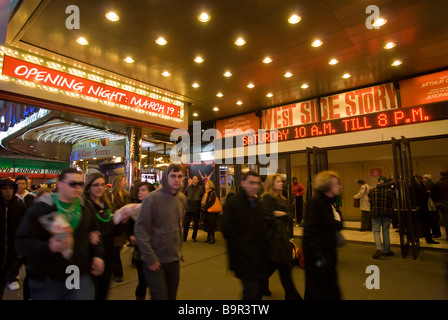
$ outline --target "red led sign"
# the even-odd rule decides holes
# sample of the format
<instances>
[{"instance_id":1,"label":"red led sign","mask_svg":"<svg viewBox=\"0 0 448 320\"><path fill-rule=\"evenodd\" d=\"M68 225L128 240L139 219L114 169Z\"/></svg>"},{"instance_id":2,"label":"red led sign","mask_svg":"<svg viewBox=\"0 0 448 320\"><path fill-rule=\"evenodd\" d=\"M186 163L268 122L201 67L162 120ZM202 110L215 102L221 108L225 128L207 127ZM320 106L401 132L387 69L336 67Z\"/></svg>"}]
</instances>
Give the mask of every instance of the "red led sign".
<instances>
[{"instance_id":1,"label":"red led sign","mask_svg":"<svg viewBox=\"0 0 448 320\"><path fill-rule=\"evenodd\" d=\"M5 75L51 87L100 99L104 101L108 101L152 112L169 116L176 118L180 118L180 108L175 105L117 88L112 86L106 85L80 77L25 61L5 55L4 58L2 73Z\"/></svg>"},{"instance_id":2,"label":"red led sign","mask_svg":"<svg viewBox=\"0 0 448 320\"><path fill-rule=\"evenodd\" d=\"M240 137L243 141L243 146L247 146L264 143L277 142L316 137L344 133L356 132L360 131L383 128L420 123L437 120L448 119L448 103L438 103L429 105L410 108L405 108L401 109L369 114L363 116L351 117L292 127L270 131L268 130L261 134L259 133Z\"/></svg>"}]
</instances>

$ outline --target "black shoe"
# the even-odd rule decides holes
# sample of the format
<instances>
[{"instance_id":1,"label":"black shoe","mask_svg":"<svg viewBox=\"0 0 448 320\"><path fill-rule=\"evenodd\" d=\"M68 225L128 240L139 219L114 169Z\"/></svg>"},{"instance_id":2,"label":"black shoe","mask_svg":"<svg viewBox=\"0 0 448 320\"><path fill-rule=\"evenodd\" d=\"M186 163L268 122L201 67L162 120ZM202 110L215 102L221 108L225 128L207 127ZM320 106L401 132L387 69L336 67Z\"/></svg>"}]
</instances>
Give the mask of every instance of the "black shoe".
<instances>
[{"instance_id":1,"label":"black shoe","mask_svg":"<svg viewBox=\"0 0 448 320\"><path fill-rule=\"evenodd\" d=\"M383 255L385 253L381 250L376 250L376 251L372 256L372 258L377 259Z\"/></svg>"},{"instance_id":2,"label":"black shoe","mask_svg":"<svg viewBox=\"0 0 448 320\"><path fill-rule=\"evenodd\" d=\"M272 296L272 292L268 289L266 289L265 291L264 289L263 296L268 296L268 297Z\"/></svg>"},{"instance_id":3,"label":"black shoe","mask_svg":"<svg viewBox=\"0 0 448 320\"><path fill-rule=\"evenodd\" d=\"M394 256L394 253L391 251L388 252L383 254L385 256Z\"/></svg>"},{"instance_id":4,"label":"black shoe","mask_svg":"<svg viewBox=\"0 0 448 320\"><path fill-rule=\"evenodd\" d=\"M439 244L439 242L435 241L431 239L432 240L428 240L426 241L427 243L428 244Z\"/></svg>"}]
</instances>

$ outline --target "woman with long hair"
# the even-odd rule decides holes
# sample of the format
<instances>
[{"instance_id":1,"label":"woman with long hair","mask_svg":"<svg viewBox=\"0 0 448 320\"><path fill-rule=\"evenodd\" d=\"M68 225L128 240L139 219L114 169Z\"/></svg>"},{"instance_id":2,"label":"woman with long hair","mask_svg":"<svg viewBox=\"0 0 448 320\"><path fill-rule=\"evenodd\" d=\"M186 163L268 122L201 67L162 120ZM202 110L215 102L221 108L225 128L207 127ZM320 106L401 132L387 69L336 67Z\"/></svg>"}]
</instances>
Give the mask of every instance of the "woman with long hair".
<instances>
[{"instance_id":1,"label":"woman with long hair","mask_svg":"<svg viewBox=\"0 0 448 320\"><path fill-rule=\"evenodd\" d=\"M88 176L83 191L82 196L87 204L90 208L96 217L101 239L105 250L104 255L105 268L103 274L95 277L96 293L96 300L105 300L108 292L112 271L114 252L114 236L121 234L125 231L125 221L118 225L115 225L112 219L112 214L114 209L107 196L105 191L106 185L105 177L100 173L93 173Z\"/></svg>"},{"instance_id":2,"label":"woman with long hair","mask_svg":"<svg viewBox=\"0 0 448 320\"><path fill-rule=\"evenodd\" d=\"M275 270L279 270L280 277L282 285L285 291L285 300L301 300L302 298L298 292L293 282L291 271L292 265L290 255L291 247L289 241L293 230L289 230L290 226L291 216L288 203L286 198L283 194L284 184L284 180L280 174L275 174L267 177L265 184L265 191L262 195L261 201L263 210L263 217L266 224L270 246L268 254L271 266L269 272L269 276L273 274ZM267 278L264 293L270 295Z\"/></svg>"},{"instance_id":3,"label":"woman with long hair","mask_svg":"<svg viewBox=\"0 0 448 320\"><path fill-rule=\"evenodd\" d=\"M215 186L212 180L208 180L205 185L205 193L203 197L202 204L202 211L204 219L204 229L207 233L207 238L206 243L213 244L215 243L215 237L216 225L218 220L219 212L212 212L208 210L215 204L215 201L219 200L216 195Z\"/></svg>"},{"instance_id":4,"label":"woman with long hair","mask_svg":"<svg viewBox=\"0 0 448 320\"><path fill-rule=\"evenodd\" d=\"M112 188L110 196L112 204L115 210L119 209L125 205L131 203L131 197L129 192L125 189L127 184L126 180L123 174L115 176L112 184ZM114 254L113 271L113 275L114 281L119 282L123 282L123 271L121 259L120 252L123 246L127 241L125 232L116 236L114 240Z\"/></svg>"}]
</instances>

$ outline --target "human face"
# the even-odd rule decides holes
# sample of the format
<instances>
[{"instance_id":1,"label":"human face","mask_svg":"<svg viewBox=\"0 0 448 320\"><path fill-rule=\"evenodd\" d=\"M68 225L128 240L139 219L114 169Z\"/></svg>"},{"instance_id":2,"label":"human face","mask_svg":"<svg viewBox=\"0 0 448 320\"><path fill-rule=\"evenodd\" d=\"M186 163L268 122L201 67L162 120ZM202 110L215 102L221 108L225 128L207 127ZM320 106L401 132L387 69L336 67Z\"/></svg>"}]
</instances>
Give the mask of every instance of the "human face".
<instances>
[{"instance_id":1,"label":"human face","mask_svg":"<svg viewBox=\"0 0 448 320\"><path fill-rule=\"evenodd\" d=\"M63 181L58 181L57 184L58 195L60 200L68 203L73 202L76 198L80 196L82 192L83 179L81 174L69 173L71 174L67 174Z\"/></svg>"},{"instance_id":2,"label":"human face","mask_svg":"<svg viewBox=\"0 0 448 320\"><path fill-rule=\"evenodd\" d=\"M14 189L12 186L6 185L1 187L1 196L4 202L9 202L12 198L14 195Z\"/></svg>"},{"instance_id":3,"label":"human face","mask_svg":"<svg viewBox=\"0 0 448 320\"><path fill-rule=\"evenodd\" d=\"M244 190L248 196L252 198L256 196L259 190L261 182L261 178L260 177L252 176L251 175L246 177L246 180L241 181L241 185Z\"/></svg>"},{"instance_id":4,"label":"human face","mask_svg":"<svg viewBox=\"0 0 448 320\"><path fill-rule=\"evenodd\" d=\"M342 185L341 187L340 182L338 178L334 177L332 177L331 186L329 190L328 192L327 190L327 195L331 197L334 197L340 194L342 190Z\"/></svg>"},{"instance_id":5,"label":"human face","mask_svg":"<svg viewBox=\"0 0 448 320\"><path fill-rule=\"evenodd\" d=\"M184 177L182 170L177 172L171 171L168 173L168 184L172 191L175 192L176 192L181 188Z\"/></svg>"},{"instance_id":6,"label":"human face","mask_svg":"<svg viewBox=\"0 0 448 320\"><path fill-rule=\"evenodd\" d=\"M282 192L284 187L284 183L283 179L279 176L277 176L274 181L273 186L273 190L277 192Z\"/></svg>"},{"instance_id":7,"label":"human face","mask_svg":"<svg viewBox=\"0 0 448 320\"><path fill-rule=\"evenodd\" d=\"M17 193L20 194L24 193L27 187L27 182L24 180L18 180L17 182L16 180L17 187L18 185Z\"/></svg>"},{"instance_id":8,"label":"human face","mask_svg":"<svg viewBox=\"0 0 448 320\"><path fill-rule=\"evenodd\" d=\"M127 178L123 178L121 184L121 189L125 189L127 184L126 179Z\"/></svg>"},{"instance_id":9,"label":"human face","mask_svg":"<svg viewBox=\"0 0 448 320\"><path fill-rule=\"evenodd\" d=\"M205 185L205 190L207 191L211 190L209 183L207 182Z\"/></svg>"},{"instance_id":10,"label":"human face","mask_svg":"<svg viewBox=\"0 0 448 320\"><path fill-rule=\"evenodd\" d=\"M138 192L138 200L141 201L150 193L147 186L145 185L141 185L143 186L139 187Z\"/></svg>"},{"instance_id":11,"label":"human face","mask_svg":"<svg viewBox=\"0 0 448 320\"><path fill-rule=\"evenodd\" d=\"M104 194L106 185L105 180L102 178L98 178L94 180L90 186L89 191L90 197L95 200L95 199L99 199Z\"/></svg>"},{"instance_id":12,"label":"human face","mask_svg":"<svg viewBox=\"0 0 448 320\"><path fill-rule=\"evenodd\" d=\"M196 187L198 184L199 180L197 176L194 176L192 179L191 184L192 182L192 185Z\"/></svg>"}]
</instances>

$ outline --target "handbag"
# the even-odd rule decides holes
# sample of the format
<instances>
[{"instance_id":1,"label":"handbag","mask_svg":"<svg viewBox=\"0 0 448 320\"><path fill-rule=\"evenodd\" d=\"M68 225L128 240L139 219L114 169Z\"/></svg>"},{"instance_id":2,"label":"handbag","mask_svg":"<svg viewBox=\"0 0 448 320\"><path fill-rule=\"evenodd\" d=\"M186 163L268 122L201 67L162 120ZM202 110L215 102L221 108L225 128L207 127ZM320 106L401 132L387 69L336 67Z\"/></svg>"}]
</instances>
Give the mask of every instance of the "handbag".
<instances>
[{"instance_id":1,"label":"handbag","mask_svg":"<svg viewBox=\"0 0 448 320\"><path fill-rule=\"evenodd\" d=\"M428 210L431 212L437 211L437 208L434 202L430 196L428 199Z\"/></svg>"},{"instance_id":2,"label":"handbag","mask_svg":"<svg viewBox=\"0 0 448 320\"><path fill-rule=\"evenodd\" d=\"M360 199L356 199L355 197L354 202L354 206L355 208L359 208L360 206Z\"/></svg>"},{"instance_id":3,"label":"handbag","mask_svg":"<svg viewBox=\"0 0 448 320\"><path fill-rule=\"evenodd\" d=\"M214 204L206 211L213 213L218 213L222 211L222 206L218 197L216 196Z\"/></svg>"}]
</instances>

